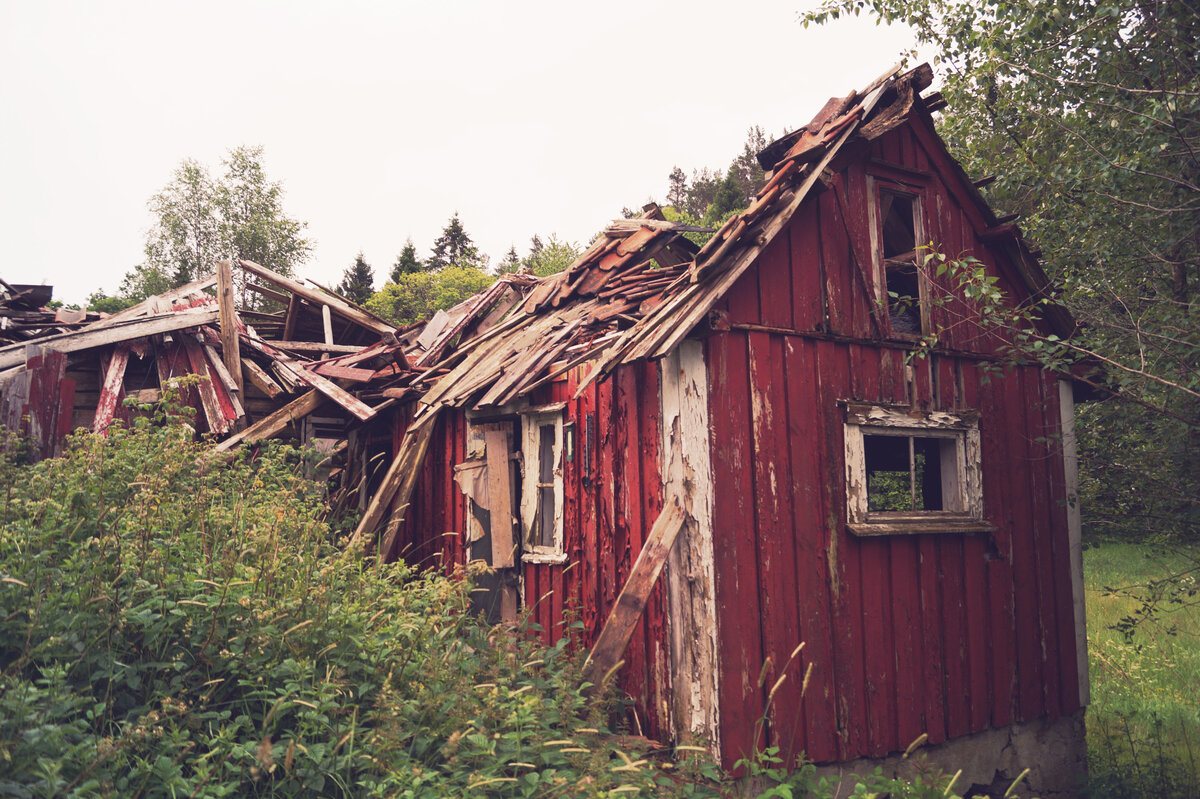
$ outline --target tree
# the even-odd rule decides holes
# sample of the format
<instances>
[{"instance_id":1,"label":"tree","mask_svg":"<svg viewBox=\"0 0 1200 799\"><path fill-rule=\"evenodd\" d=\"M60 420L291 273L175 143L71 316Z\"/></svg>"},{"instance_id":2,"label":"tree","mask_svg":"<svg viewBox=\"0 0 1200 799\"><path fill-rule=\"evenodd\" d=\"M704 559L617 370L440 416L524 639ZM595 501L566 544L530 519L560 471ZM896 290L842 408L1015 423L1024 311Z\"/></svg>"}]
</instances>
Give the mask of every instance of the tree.
<instances>
[{"instance_id":1,"label":"tree","mask_svg":"<svg viewBox=\"0 0 1200 799\"><path fill-rule=\"evenodd\" d=\"M551 234L544 244L537 235L532 238L538 245L537 249L532 249L527 257L519 264L541 278L564 270L579 257L582 251L576 243L558 240L556 234Z\"/></svg>"},{"instance_id":2,"label":"tree","mask_svg":"<svg viewBox=\"0 0 1200 799\"><path fill-rule=\"evenodd\" d=\"M517 271L521 267L521 262L514 244L504 256L498 265L498 269L499 273L508 273Z\"/></svg>"},{"instance_id":3,"label":"tree","mask_svg":"<svg viewBox=\"0 0 1200 799\"><path fill-rule=\"evenodd\" d=\"M426 266L417 256L415 247L410 236L397 259L390 274L390 280L394 283L399 282L402 275L414 274L425 270Z\"/></svg>"},{"instance_id":4,"label":"tree","mask_svg":"<svg viewBox=\"0 0 1200 799\"><path fill-rule=\"evenodd\" d=\"M704 213L703 223L710 226L718 226L735 213L746 207L743 191L739 185L735 169L732 165L727 172L725 177L718 185L711 203Z\"/></svg>"},{"instance_id":5,"label":"tree","mask_svg":"<svg viewBox=\"0 0 1200 799\"><path fill-rule=\"evenodd\" d=\"M1083 497L1090 529L1128 535L1200 536L1200 332L1196 321L1200 267L1200 67L1195 57L1200 21L1193 3L1057 1L1035 10L1025 2L957 0L833 0L800 18L810 25L866 11L882 21L908 24L922 44L934 44L941 53L937 65L948 106L938 128L971 175L996 175L988 197L997 208L1021 214L1023 231L1043 248L1043 262L1062 288L1060 298L1083 324L1076 336L1056 348L1102 361L1114 399L1079 408L1081 453L1091 468L1092 493Z\"/></svg>"},{"instance_id":6,"label":"tree","mask_svg":"<svg viewBox=\"0 0 1200 799\"><path fill-rule=\"evenodd\" d=\"M192 159L185 159L172 175L171 181L147 203L154 218L145 246L145 261L125 276L120 295L134 301L190 281L212 270L214 262L223 258L247 258L288 276L311 254L311 242L301 236L305 225L285 214L282 208L282 184L268 180L262 167L262 147L241 147L230 150L222 164L226 172L215 181L204 166Z\"/></svg>"},{"instance_id":7,"label":"tree","mask_svg":"<svg viewBox=\"0 0 1200 799\"><path fill-rule=\"evenodd\" d=\"M405 326L421 320L431 318L436 311L450 308L492 284L494 278L473 267L447 266L438 271L425 271L400 275L399 280L387 284L364 304L367 309L398 326Z\"/></svg>"},{"instance_id":8,"label":"tree","mask_svg":"<svg viewBox=\"0 0 1200 799\"><path fill-rule=\"evenodd\" d=\"M487 259L479 253L461 222L456 211L447 223L439 237L435 240L428 263L429 269L440 270L452 265L455 266L486 269Z\"/></svg>"},{"instance_id":9,"label":"tree","mask_svg":"<svg viewBox=\"0 0 1200 799\"><path fill-rule=\"evenodd\" d=\"M668 178L668 190L666 196L666 201L669 205L678 209L683 207L687 197L688 189L688 182L686 174L683 170L676 165L673 168Z\"/></svg>"},{"instance_id":10,"label":"tree","mask_svg":"<svg viewBox=\"0 0 1200 799\"><path fill-rule=\"evenodd\" d=\"M343 278L338 287L338 292L346 298L357 304L363 304L373 295L374 271L365 261L363 252L360 251L356 256L354 263L344 271Z\"/></svg>"}]
</instances>

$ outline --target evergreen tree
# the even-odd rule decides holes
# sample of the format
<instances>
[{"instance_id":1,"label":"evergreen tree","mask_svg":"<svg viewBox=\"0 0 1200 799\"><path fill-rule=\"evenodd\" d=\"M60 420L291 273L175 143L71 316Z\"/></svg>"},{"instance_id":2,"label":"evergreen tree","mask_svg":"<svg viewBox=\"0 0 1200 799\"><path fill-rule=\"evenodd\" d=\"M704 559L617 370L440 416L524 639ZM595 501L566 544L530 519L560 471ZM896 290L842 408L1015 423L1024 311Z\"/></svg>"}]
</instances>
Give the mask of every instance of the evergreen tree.
<instances>
[{"instance_id":1,"label":"evergreen tree","mask_svg":"<svg viewBox=\"0 0 1200 799\"><path fill-rule=\"evenodd\" d=\"M486 265L485 259L481 256L461 222L456 211L444 228L440 236L435 240L428 263L429 268L436 271L451 265L481 269Z\"/></svg>"},{"instance_id":2,"label":"evergreen tree","mask_svg":"<svg viewBox=\"0 0 1200 799\"><path fill-rule=\"evenodd\" d=\"M711 226L716 226L722 223L733 213L746 207L743 193L738 184L735 168L731 165L724 179L718 185L712 201L704 215L704 223Z\"/></svg>"},{"instance_id":3,"label":"evergreen tree","mask_svg":"<svg viewBox=\"0 0 1200 799\"><path fill-rule=\"evenodd\" d=\"M499 263L499 273L505 273L515 272L520 266L520 260L514 244Z\"/></svg>"},{"instance_id":4,"label":"evergreen tree","mask_svg":"<svg viewBox=\"0 0 1200 799\"><path fill-rule=\"evenodd\" d=\"M426 265L417 256L415 246L410 236L390 272L390 282L399 283L402 275L414 274L426 270Z\"/></svg>"},{"instance_id":5,"label":"evergreen tree","mask_svg":"<svg viewBox=\"0 0 1200 799\"><path fill-rule=\"evenodd\" d=\"M666 201L668 205L680 210L684 209L688 191L688 180L686 175L683 170L676 165L672 170L669 176L669 187L666 196Z\"/></svg>"},{"instance_id":6,"label":"evergreen tree","mask_svg":"<svg viewBox=\"0 0 1200 799\"><path fill-rule=\"evenodd\" d=\"M374 272L370 265L365 262L364 255L361 251L356 256L354 264L346 269L343 274L343 279L337 289L341 295L357 304L364 304L373 294L373 288Z\"/></svg>"}]
</instances>

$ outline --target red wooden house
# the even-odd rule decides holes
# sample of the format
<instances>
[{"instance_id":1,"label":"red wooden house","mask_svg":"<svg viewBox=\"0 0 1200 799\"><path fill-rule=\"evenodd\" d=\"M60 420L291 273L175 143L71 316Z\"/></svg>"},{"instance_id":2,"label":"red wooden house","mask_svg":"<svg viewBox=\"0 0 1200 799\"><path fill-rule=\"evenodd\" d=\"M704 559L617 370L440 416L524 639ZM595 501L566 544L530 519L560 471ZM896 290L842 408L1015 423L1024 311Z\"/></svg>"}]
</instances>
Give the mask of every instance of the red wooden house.
<instances>
[{"instance_id":1,"label":"red wooden house","mask_svg":"<svg viewBox=\"0 0 1200 799\"><path fill-rule=\"evenodd\" d=\"M499 619L526 608L549 643L578 618L587 647L610 625L636 622L615 673L636 729L670 740L708 740L727 765L762 744L832 765L895 756L924 733L934 755L980 784L1028 766L1043 796L1067 790L1080 772L1086 677L1071 382L1032 363L1005 367L1004 332L985 327L955 281L926 267L922 248L977 258L1014 304L1037 298L1047 282L1016 228L998 219L934 132L927 66L830 101L808 126L770 145L760 157L769 178L755 202L697 251L682 228L654 212L614 223L569 270L544 281L508 279L425 330L425 375L400 393L395 417L352 436L350 452L368 470L371 457L390 450L394 467L374 473L362 532L376 532L381 555L448 567L478 559L493 565L480 606ZM1071 319L1051 309L1040 322L1042 332L1069 335Z\"/></svg>"}]
</instances>

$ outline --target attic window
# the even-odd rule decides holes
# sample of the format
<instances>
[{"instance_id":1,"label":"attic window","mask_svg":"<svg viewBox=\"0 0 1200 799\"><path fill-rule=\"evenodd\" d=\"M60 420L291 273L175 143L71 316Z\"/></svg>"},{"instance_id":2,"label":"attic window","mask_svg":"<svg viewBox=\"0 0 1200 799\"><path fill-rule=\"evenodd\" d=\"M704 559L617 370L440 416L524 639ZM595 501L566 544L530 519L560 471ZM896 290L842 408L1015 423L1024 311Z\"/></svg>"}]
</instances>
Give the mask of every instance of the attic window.
<instances>
[{"instance_id":1,"label":"attic window","mask_svg":"<svg viewBox=\"0 0 1200 799\"><path fill-rule=\"evenodd\" d=\"M915 338L928 331L928 311L926 305L926 287L920 278L917 249L924 236L922 223L921 198L916 192L900 185L877 180L872 182L876 189L875 225L876 261L883 295L880 300L887 305L891 334L898 338Z\"/></svg>"},{"instance_id":2,"label":"attic window","mask_svg":"<svg viewBox=\"0 0 1200 799\"><path fill-rule=\"evenodd\" d=\"M935 532L970 532L991 529L983 520L978 415L975 411L941 412L921 412L902 407L847 403L845 429L847 496L847 518L851 531L859 535L876 535Z\"/></svg>"}]
</instances>

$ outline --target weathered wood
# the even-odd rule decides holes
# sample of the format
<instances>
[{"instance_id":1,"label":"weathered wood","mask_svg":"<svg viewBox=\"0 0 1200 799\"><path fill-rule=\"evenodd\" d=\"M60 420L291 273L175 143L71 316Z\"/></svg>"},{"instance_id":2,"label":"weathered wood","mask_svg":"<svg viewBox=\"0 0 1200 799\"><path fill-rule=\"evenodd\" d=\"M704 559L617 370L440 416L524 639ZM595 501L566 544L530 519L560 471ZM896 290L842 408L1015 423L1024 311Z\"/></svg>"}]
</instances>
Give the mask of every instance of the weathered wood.
<instances>
[{"instance_id":1,"label":"weathered wood","mask_svg":"<svg viewBox=\"0 0 1200 799\"><path fill-rule=\"evenodd\" d=\"M374 532L405 477L404 470L406 463L412 460L412 451L419 445L420 431L432 426L436 410L419 423L415 423L407 430L394 458L358 525L352 538L352 544Z\"/></svg>"},{"instance_id":2,"label":"weathered wood","mask_svg":"<svg viewBox=\"0 0 1200 799\"><path fill-rule=\"evenodd\" d=\"M95 329L89 328L39 339L37 343L64 352L75 352L131 340L137 338L205 325L218 320L220 312L216 309L195 311L184 311L140 319L127 320L111 326ZM0 348L0 370L15 366L25 362L25 342Z\"/></svg>"},{"instance_id":3,"label":"weathered wood","mask_svg":"<svg viewBox=\"0 0 1200 799\"><path fill-rule=\"evenodd\" d=\"M355 307L341 298L331 294L312 290L300 283L275 272L251 261L239 259L238 263L242 268L275 285L291 291L294 295L308 300L316 304L328 306L332 312L363 327L385 336L394 335L396 328Z\"/></svg>"},{"instance_id":4,"label":"weathered wood","mask_svg":"<svg viewBox=\"0 0 1200 799\"><path fill-rule=\"evenodd\" d=\"M192 373L205 378L198 382L196 387L200 397L202 407L211 432L220 436L229 432L232 420L226 413L218 396L214 377L200 345L192 336L180 336L180 342L190 362Z\"/></svg>"},{"instance_id":5,"label":"weathered wood","mask_svg":"<svg viewBox=\"0 0 1200 799\"><path fill-rule=\"evenodd\" d=\"M130 352L128 344L123 343L115 346L105 374L103 385L92 428L94 432L106 435L108 427L112 422L123 394L123 380Z\"/></svg>"},{"instance_id":6,"label":"weathered wood","mask_svg":"<svg viewBox=\"0 0 1200 799\"><path fill-rule=\"evenodd\" d=\"M644 545L617 600L615 605L585 663L584 679L598 685L621 658L677 536L688 516L677 497L671 497L648 534Z\"/></svg>"},{"instance_id":7,"label":"weathered wood","mask_svg":"<svg viewBox=\"0 0 1200 799\"><path fill-rule=\"evenodd\" d=\"M89 325L86 330L97 330L141 317L151 316L161 312L152 309L160 308L164 311L169 310L172 301L191 295L197 295L217 284L218 277L215 273L150 298Z\"/></svg>"},{"instance_id":8,"label":"weathered wood","mask_svg":"<svg viewBox=\"0 0 1200 799\"><path fill-rule=\"evenodd\" d=\"M233 385L228 387L231 391L235 391L240 395L243 391L242 374L240 366L240 350L238 336L237 312L234 302L234 292L230 261L221 259L217 264L218 296L220 319L220 336L222 347L222 358L227 374L232 377Z\"/></svg>"},{"instance_id":9,"label":"weathered wood","mask_svg":"<svg viewBox=\"0 0 1200 799\"><path fill-rule=\"evenodd\" d=\"M217 445L214 449L218 452L228 452L243 444L253 444L276 435L290 425L315 411L325 400L324 396L315 390L310 391Z\"/></svg>"},{"instance_id":10,"label":"weathered wood","mask_svg":"<svg viewBox=\"0 0 1200 799\"><path fill-rule=\"evenodd\" d=\"M398 473L399 481L394 494L394 505L378 550L380 563L389 559L401 526L409 507L413 492L421 473L421 468L427 454L436 418L436 412L426 422L415 429L411 428L406 433L397 460L400 464Z\"/></svg>"},{"instance_id":11,"label":"weathered wood","mask_svg":"<svg viewBox=\"0 0 1200 799\"><path fill-rule=\"evenodd\" d=\"M1060 380L1058 384L1064 477L1064 499L1068 524L1068 536L1075 651L1080 706L1090 702L1090 689L1087 653L1086 622L1081 531L1081 512L1079 504L1079 474L1074 406L1074 396L1071 380Z\"/></svg>"},{"instance_id":12,"label":"weathered wood","mask_svg":"<svg viewBox=\"0 0 1200 799\"><path fill-rule=\"evenodd\" d=\"M488 469L488 495L492 560L492 568L512 568L515 564L515 545L513 535L513 518L510 458L511 448L511 432L506 425L486 425L484 429L485 447Z\"/></svg>"},{"instance_id":13,"label":"weathered wood","mask_svg":"<svg viewBox=\"0 0 1200 799\"><path fill-rule=\"evenodd\" d=\"M280 349L298 352L321 352L347 354L357 354L369 347L358 345L347 345L331 344L323 342L294 341L289 340L271 341L272 346Z\"/></svg>"},{"instance_id":14,"label":"weathered wood","mask_svg":"<svg viewBox=\"0 0 1200 799\"><path fill-rule=\"evenodd\" d=\"M290 295L270 289L246 280L245 286L248 290L252 291L266 298L287 306L290 300Z\"/></svg>"},{"instance_id":15,"label":"weathered wood","mask_svg":"<svg viewBox=\"0 0 1200 799\"><path fill-rule=\"evenodd\" d=\"M244 375L251 383L255 387L270 398L274 399L285 392L273 378L256 363L248 358L241 362Z\"/></svg>"}]
</instances>

